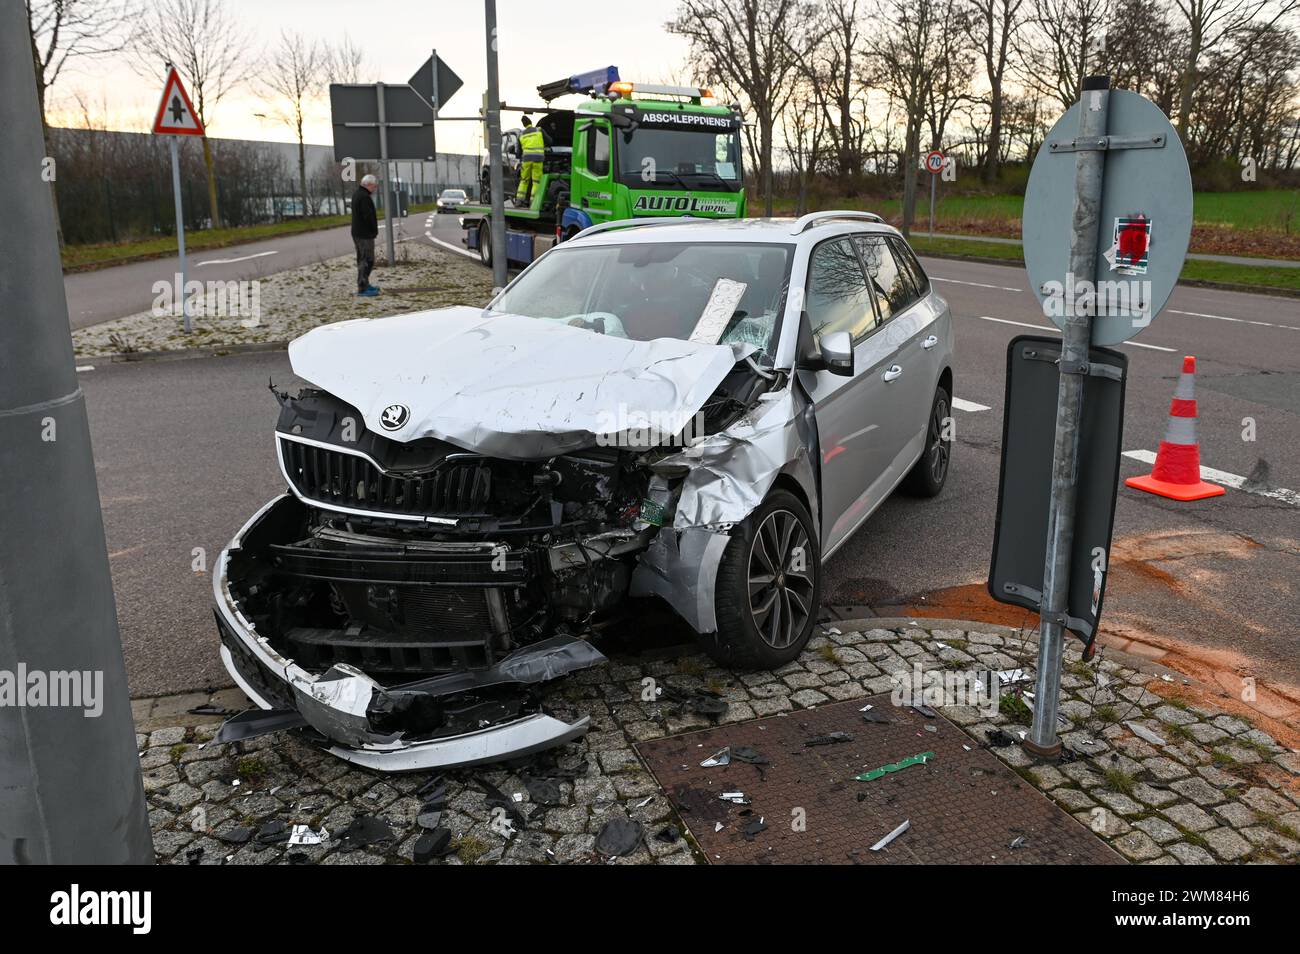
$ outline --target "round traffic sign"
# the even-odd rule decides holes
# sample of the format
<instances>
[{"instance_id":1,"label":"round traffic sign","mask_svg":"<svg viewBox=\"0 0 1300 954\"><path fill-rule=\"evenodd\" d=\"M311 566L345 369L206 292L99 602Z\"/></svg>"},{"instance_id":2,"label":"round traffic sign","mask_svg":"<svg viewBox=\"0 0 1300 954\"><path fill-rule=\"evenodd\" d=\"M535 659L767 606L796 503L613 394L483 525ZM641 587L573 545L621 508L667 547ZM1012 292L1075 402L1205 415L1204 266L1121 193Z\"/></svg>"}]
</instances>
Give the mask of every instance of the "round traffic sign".
<instances>
[{"instance_id":1,"label":"round traffic sign","mask_svg":"<svg viewBox=\"0 0 1300 954\"><path fill-rule=\"evenodd\" d=\"M1026 191L1022 221L1023 251L1029 278L1048 318L1063 329L1068 306L1080 289L1091 290L1097 303L1092 330L1092 345L1105 346L1124 342L1146 328L1167 302L1183 266L1192 226L1192 192L1190 171L1180 139L1161 110L1138 93L1112 89L1107 106L1107 135L1095 274L1086 276L1069 275L1077 159L1081 103L1076 103L1056 122L1035 159ZM1085 101L1091 108L1093 92L1084 91Z\"/></svg>"},{"instance_id":2,"label":"round traffic sign","mask_svg":"<svg viewBox=\"0 0 1300 954\"><path fill-rule=\"evenodd\" d=\"M943 171L945 163L945 157L941 151L935 150L928 153L925 158L925 169L932 174L938 174Z\"/></svg>"}]
</instances>

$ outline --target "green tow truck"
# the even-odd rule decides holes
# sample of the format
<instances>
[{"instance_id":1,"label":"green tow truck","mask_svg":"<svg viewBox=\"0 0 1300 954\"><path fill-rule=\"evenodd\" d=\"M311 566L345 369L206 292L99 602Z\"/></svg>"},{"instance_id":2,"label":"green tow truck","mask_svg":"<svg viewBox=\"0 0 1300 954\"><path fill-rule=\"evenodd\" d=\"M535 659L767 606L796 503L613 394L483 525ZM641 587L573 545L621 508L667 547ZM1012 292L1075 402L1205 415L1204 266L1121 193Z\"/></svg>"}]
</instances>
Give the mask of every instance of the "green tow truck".
<instances>
[{"instance_id":1,"label":"green tow truck","mask_svg":"<svg viewBox=\"0 0 1300 954\"><path fill-rule=\"evenodd\" d=\"M637 217L670 216L737 218L746 214L741 147L742 118L736 107L704 103L712 97L708 89L633 83L621 80L614 66L538 86L545 108L517 111L543 114L537 125L549 139L541 176L527 205L514 205L521 167L520 129L502 132L507 257L512 263L527 264L555 244L594 224ZM484 264L491 265L490 205L460 205L466 247L477 250ZM574 94L587 97L573 109L551 107L552 100ZM480 198L489 200L487 165L481 175Z\"/></svg>"}]
</instances>

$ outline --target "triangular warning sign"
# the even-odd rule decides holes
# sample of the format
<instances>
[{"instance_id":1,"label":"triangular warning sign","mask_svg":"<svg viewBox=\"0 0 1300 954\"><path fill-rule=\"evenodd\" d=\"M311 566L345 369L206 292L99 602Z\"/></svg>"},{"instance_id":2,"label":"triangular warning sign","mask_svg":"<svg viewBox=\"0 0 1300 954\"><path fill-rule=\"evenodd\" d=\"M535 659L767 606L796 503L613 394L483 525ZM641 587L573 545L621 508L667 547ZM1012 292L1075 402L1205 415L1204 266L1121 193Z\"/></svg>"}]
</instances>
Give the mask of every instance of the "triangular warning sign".
<instances>
[{"instance_id":1,"label":"triangular warning sign","mask_svg":"<svg viewBox=\"0 0 1300 954\"><path fill-rule=\"evenodd\" d=\"M154 121L152 132L156 134L197 135L201 136L206 133L197 116L175 68L170 67L160 103Z\"/></svg>"}]
</instances>

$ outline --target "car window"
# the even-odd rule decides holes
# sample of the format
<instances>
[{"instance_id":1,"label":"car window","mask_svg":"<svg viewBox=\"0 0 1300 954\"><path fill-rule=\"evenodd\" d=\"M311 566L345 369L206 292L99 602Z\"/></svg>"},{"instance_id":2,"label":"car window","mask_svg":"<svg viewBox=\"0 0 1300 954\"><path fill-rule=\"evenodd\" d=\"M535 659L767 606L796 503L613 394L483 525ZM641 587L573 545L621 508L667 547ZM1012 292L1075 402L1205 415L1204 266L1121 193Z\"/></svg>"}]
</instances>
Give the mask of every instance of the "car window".
<instances>
[{"instance_id":1,"label":"car window","mask_svg":"<svg viewBox=\"0 0 1300 954\"><path fill-rule=\"evenodd\" d=\"M929 292L929 281L915 256L905 241L900 238L890 236L888 242L899 263L909 275L916 292L916 298L922 297Z\"/></svg>"},{"instance_id":2,"label":"car window","mask_svg":"<svg viewBox=\"0 0 1300 954\"><path fill-rule=\"evenodd\" d=\"M587 136L588 155L587 160L588 170L597 177L604 177L609 173L610 161L609 134L606 128L598 124L593 123L588 127Z\"/></svg>"},{"instance_id":3,"label":"car window","mask_svg":"<svg viewBox=\"0 0 1300 954\"><path fill-rule=\"evenodd\" d=\"M848 238L821 243L814 251L810 262L806 306L812 334L815 338L837 331L848 332L855 343L869 334L876 327L876 317L871 304L871 296L860 263Z\"/></svg>"},{"instance_id":4,"label":"car window","mask_svg":"<svg viewBox=\"0 0 1300 954\"><path fill-rule=\"evenodd\" d=\"M882 323L909 306L916 297L910 279L901 269L882 236L859 236L854 239L868 276L872 283Z\"/></svg>"}]
</instances>

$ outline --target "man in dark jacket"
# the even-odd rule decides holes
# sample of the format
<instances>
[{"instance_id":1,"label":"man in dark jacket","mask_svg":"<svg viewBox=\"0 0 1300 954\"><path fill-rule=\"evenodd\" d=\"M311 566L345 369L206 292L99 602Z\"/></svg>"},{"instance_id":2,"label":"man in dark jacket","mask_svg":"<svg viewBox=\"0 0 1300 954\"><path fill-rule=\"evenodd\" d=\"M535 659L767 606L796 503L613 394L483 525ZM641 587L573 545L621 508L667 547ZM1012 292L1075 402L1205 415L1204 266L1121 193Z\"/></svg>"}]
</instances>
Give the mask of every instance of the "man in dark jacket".
<instances>
[{"instance_id":1,"label":"man in dark jacket","mask_svg":"<svg viewBox=\"0 0 1300 954\"><path fill-rule=\"evenodd\" d=\"M352 199L351 233L357 253L357 295L372 297L379 295L379 289L368 282L375 261L374 252L375 242L378 232L376 211L372 196L378 184L375 175L365 175Z\"/></svg>"}]
</instances>

